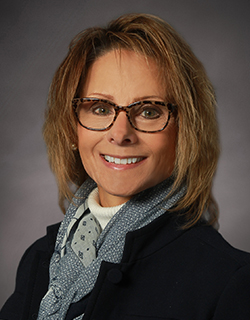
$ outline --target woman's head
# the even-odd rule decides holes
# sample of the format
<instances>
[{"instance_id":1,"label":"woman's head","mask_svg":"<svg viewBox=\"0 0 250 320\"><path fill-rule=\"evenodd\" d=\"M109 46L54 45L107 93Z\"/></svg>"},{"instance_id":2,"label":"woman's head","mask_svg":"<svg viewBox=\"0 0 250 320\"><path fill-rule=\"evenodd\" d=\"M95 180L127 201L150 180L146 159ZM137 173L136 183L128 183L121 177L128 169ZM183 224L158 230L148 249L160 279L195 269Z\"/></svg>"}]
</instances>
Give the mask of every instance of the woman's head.
<instances>
[{"instance_id":1,"label":"woman's head","mask_svg":"<svg viewBox=\"0 0 250 320\"><path fill-rule=\"evenodd\" d=\"M120 50L122 51L113 50L98 58L91 66L81 93L81 97L88 97L78 105L77 110L79 121L78 130L78 148L82 162L87 173L97 184L101 206L116 206L129 200L132 196L161 182L170 176L174 167L177 130L174 118L171 114L171 106L164 105L165 97L165 88L159 78L158 67L153 59L145 57L130 50Z\"/></svg>"},{"instance_id":2,"label":"woman's head","mask_svg":"<svg viewBox=\"0 0 250 320\"><path fill-rule=\"evenodd\" d=\"M217 163L219 151L218 142L218 133L215 112L215 99L213 90L202 65L185 42L172 27L157 17L141 14L130 14L123 16L112 22L105 28L94 28L85 30L76 36L71 43L68 55L57 70L52 83L49 98L49 107L47 111L44 129L44 135L48 150L51 166L57 177L58 181L61 207L65 198L72 199L72 194L69 188L70 183L79 185L83 182L87 175L82 165L79 152L72 150L72 144L78 144L77 120L73 111L71 102L74 97L82 97L88 74L91 67L99 58L104 56L111 51L120 52L125 50L133 52L149 61L153 61L159 70L159 79L164 91L164 100L177 106L177 111L174 116L178 134L176 145L176 155L173 173L177 187L185 181L187 185L187 193L178 208L189 207L188 219L193 222L199 219L202 211L214 203L211 197L211 186Z\"/></svg>"}]
</instances>

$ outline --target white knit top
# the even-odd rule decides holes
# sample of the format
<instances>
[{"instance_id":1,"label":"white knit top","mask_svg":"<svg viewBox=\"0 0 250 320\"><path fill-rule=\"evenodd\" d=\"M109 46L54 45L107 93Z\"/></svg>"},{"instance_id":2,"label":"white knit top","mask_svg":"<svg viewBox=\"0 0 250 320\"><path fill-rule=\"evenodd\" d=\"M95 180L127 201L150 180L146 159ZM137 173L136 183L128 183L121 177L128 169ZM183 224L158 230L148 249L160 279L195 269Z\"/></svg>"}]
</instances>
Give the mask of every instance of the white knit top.
<instances>
[{"instance_id":1,"label":"white knit top","mask_svg":"<svg viewBox=\"0 0 250 320\"><path fill-rule=\"evenodd\" d=\"M96 218L99 222L103 230L110 220L116 213L124 204L112 207L102 207L100 204L98 188L96 188L89 194L88 199L88 206L91 212Z\"/></svg>"}]
</instances>

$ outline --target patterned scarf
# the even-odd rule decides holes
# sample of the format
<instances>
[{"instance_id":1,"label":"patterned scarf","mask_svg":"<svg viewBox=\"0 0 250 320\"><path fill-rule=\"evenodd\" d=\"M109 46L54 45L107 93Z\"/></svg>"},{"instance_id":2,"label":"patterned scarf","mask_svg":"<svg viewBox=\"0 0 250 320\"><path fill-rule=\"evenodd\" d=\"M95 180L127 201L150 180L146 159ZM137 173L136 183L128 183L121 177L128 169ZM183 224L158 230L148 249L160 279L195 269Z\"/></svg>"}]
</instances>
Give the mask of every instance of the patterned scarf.
<instances>
[{"instance_id":1,"label":"patterned scarf","mask_svg":"<svg viewBox=\"0 0 250 320\"><path fill-rule=\"evenodd\" d=\"M186 189L184 186L166 199L171 189L174 180L170 177L156 186L143 191L136 195L124 205L113 217L102 232L96 243L96 252L97 258L86 267L82 263L71 247L70 241L65 241L69 236L67 232L69 225L73 223L82 216L82 212L86 209L85 202L89 194L96 186L93 180L89 179L78 189L74 199L74 204L70 205L58 232L54 253L51 259L50 266L50 277L49 290L42 300L39 311L38 320L44 319L49 320L64 319L71 304L78 301L91 292L95 284L99 271L102 260L113 263L119 263L122 258L126 235L128 232L136 230L145 226L174 206L180 198L184 195ZM80 215L78 208L83 205L83 208ZM80 315L77 320L83 318Z\"/></svg>"}]
</instances>

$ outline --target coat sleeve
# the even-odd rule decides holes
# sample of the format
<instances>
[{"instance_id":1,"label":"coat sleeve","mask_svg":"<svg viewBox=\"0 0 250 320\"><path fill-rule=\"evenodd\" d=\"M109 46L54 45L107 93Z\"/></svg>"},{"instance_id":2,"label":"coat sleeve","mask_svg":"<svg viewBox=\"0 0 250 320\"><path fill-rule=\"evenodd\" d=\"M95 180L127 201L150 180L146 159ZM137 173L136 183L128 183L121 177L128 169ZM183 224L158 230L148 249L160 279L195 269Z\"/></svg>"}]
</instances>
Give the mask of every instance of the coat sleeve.
<instances>
[{"instance_id":1,"label":"coat sleeve","mask_svg":"<svg viewBox=\"0 0 250 320\"><path fill-rule=\"evenodd\" d=\"M213 320L225 320L223 319L232 320L250 320L250 265L247 265L237 270L226 287L218 303Z\"/></svg>"},{"instance_id":2,"label":"coat sleeve","mask_svg":"<svg viewBox=\"0 0 250 320\"><path fill-rule=\"evenodd\" d=\"M48 242L47 235L37 241L26 250L20 262L17 270L15 290L6 302L0 312L0 320L23 320L36 319L41 300L47 291L49 280L49 264L51 255L48 251Z\"/></svg>"}]
</instances>

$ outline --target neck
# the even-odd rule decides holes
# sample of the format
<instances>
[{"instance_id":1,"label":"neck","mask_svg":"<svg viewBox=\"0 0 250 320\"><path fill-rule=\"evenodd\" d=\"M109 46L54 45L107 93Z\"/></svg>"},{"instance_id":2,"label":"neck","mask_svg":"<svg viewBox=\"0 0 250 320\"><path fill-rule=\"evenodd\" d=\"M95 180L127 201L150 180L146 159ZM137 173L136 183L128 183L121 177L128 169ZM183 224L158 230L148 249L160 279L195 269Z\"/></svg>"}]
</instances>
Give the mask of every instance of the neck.
<instances>
[{"instance_id":1,"label":"neck","mask_svg":"<svg viewBox=\"0 0 250 320\"><path fill-rule=\"evenodd\" d=\"M112 207L119 206L125 203L133 197L131 196L129 196L125 197L113 195L108 193L100 186L98 186L99 196L99 202L102 207Z\"/></svg>"}]
</instances>

